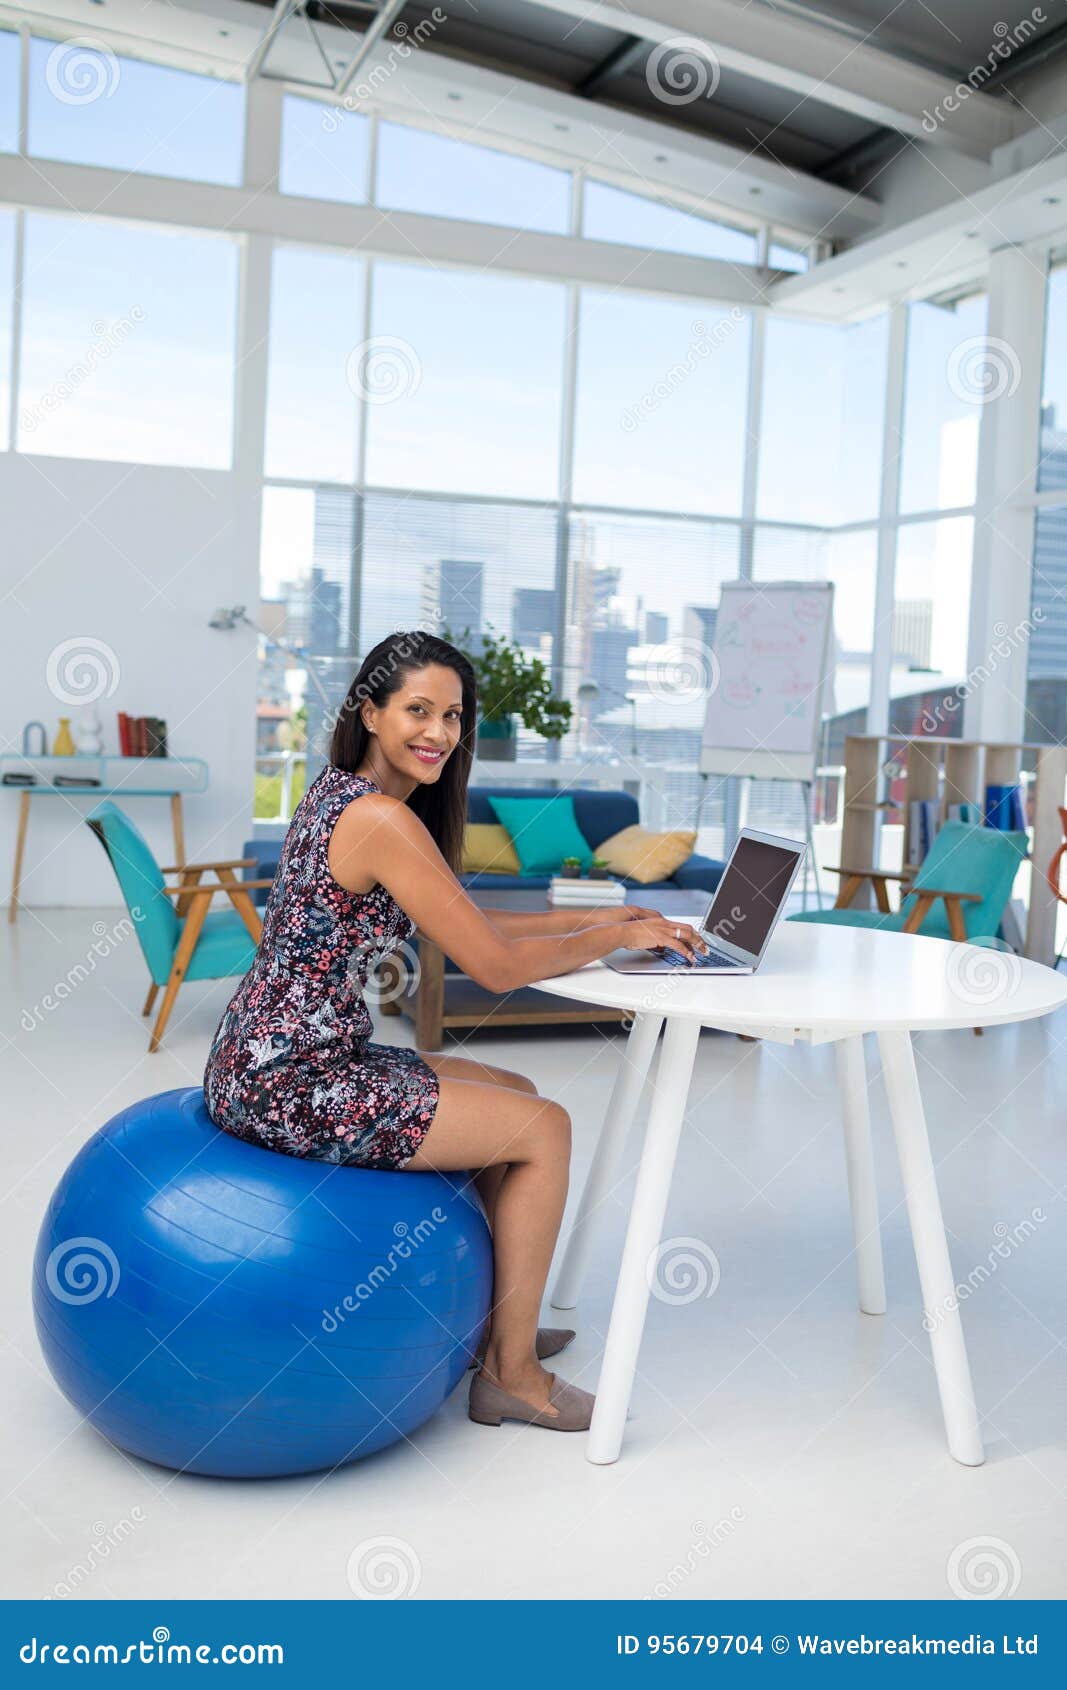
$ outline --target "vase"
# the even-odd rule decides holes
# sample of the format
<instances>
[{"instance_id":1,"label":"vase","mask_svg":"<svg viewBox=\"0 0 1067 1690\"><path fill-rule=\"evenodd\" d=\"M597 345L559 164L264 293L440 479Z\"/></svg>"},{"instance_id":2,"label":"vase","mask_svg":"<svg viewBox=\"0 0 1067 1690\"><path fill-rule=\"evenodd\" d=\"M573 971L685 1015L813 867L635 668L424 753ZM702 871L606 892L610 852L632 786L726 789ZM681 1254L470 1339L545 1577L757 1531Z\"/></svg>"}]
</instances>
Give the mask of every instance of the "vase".
<instances>
[{"instance_id":1,"label":"vase","mask_svg":"<svg viewBox=\"0 0 1067 1690\"><path fill-rule=\"evenodd\" d=\"M99 713L94 705L87 705L81 712L75 734L78 754L86 756L99 756L103 750L102 726Z\"/></svg>"},{"instance_id":2,"label":"vase","mask_svg":"<svg viewBox=\"0 0 1067 1690\"><path fill-rule=\"evenodd\" d=\"M515 732L514 717L509 717L499 720L484 720L479 724L477 739L477 755L480 760L497 760L515 761L517 752L517 740Z\"/></svg>"},{"instance_id":3,"label":"vase","mask_svg":"<svg viewBox=\"0 0 1067 1690\"><path fill-rule=\"evenodd\" d=\"M71 756L75 754L75 745L70 726L70 718L63 717L59 719L59 726L53 743L52 756Z\"/></svg>"}]
</instances>

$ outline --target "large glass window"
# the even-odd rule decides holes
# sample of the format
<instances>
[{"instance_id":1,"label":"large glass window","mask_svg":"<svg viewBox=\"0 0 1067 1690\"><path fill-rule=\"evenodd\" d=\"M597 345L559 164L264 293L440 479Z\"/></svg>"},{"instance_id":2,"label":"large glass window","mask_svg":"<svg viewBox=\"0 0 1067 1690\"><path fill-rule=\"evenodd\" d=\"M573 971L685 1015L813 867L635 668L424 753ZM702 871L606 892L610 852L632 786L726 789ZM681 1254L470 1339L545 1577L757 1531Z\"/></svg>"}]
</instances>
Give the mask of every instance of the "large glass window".
<instances>
[{"instance_id":1,"label":"large glass window","mask_svg":"<svg viewBox=\"0 0 1067 1690\"><path fill-rule=\"evenodd\" d=\"M583 233L586 238L749 264L756 262L756 238L751 232L732 228L654 200L597 181L587 181L583 196Z\"/></svg>"},{"instance_id":2,"label":"large glass window","mask_svg":"<svg viewBox=\"0 0 1067 1690\"><path fill-rule=\"evenodd\" d=\"M10 445L12 315L14 295L14 261L16 217L14 212L0 212L0 450L6 450Z\"/></svg>"},{"instance_id":3,"label":"large glass window","mask_svg":"<svg viewBox=\"0 0 1067 1690\"><path fill-rule=\"evenodd\" d=\"M1006 344L989 341L986 334L987 300L981 295L948 307L920 301L909 306L901 474L900 510L904 513L967 507L975 501L979 422L983 402L1003 384L1018 378L1013 369L1014 353Z\"/></svg>"},{"instance_id":4,"label":"large glass window","mask_svg":"<svg viewBox=\"0 0 1067 1690\"><path fill-rule=\"evenodd\" d=\"M558 518L554 509L489 502L371 493L366 497L361 582L360 647L365 651L395 628L445 629L460 641L468 628L475 634L488 627L516 641L530 655L552 662L556 621L555 574Z\"/></svg>"},{"instance_id":5,"label":"large glass window","mask_svg":"<svg viewBox=\"0 0 1067 1690\"><path fill-rule=\"evenodd\" d=\"M233 83L116 55L111 49L76 37L66 41L32 38L30 48L28 147L31 154L46 158L144 173L234 185L242 179L244 102L243 87Z\"/></svg>"},{"instance_id":6,"label":"large glass window","mask_svg":"<svg viewBox=\"0 0 1067 1690\"><path fill-rule=\"evenodd\" d=\"M972 517L957 517L928 522L903 524L898 531L892 630L891 731L957 738L961 732L961 711L934 708L937 702L965 681L967 668L968 617L974 524Z\"/></svg>"},{"instance_id":7,"label":"large glass window","mask_svg":"<svg viewBox=\"0 0 1067 1690\"><path fill-rule=\"evenodd\" d=\"M881 316L848 328L771 317L767 324L759 461L757 510L762 520L839 524L873 519L878 512L887 356L887 318Z\"/></svg>"},{"instance_id":8,"label":"large glass window","mask_svg":"<svg viewBox=\"0 0 1067 1690\"><path fill-rule=\"evenodd\" d=\"M238 257L236 242L182 231L27 213L18 449L31 453L222 469L231 464Z\"/></svg>"},{"instance_id":9,"label":"large glass window","mask_svg":"<svg viewBox=\"0 0 1067 1690\"><path fill-rule=\"evenodd\" d=\"M269 487L264 491L258 619L261 635L257 698L255 814L259 820L287 820L305 790L310 746L313 766L321 766L330 726L318 685L338 704L344 697L355 666L353 590L359 512L357 495L350 490L331 488L300 489Z\"/></svg>"},{"instance_id":10,"label":"large glass window","mask_svg":"<svg viewBox=\"0 0 1067 1690\"><path fill-rule=\"evenodd\" d=\"M643 509L729 515L741 513L750 319L740 308L724 309L629 294L582 290L578 346L578 374L575 431L574 490L576 501Z\"/></svg>"},{"instance_id":11,"label":"large glass window","mask_svg":"<svg viewBox=\"0 0 1067 1690\"><path fill-rule=\"evenodd\" d=\"M566 298L563 286L463 271L378 262L373 269L371 337L351 363L351 379L367 400L367 480L370 485L539 499L555 497L558 489L562 367L566 329Z\"/></svg>"},{"instance_id":12,"label":"large glass window","mask_svg":"<svg viewBox=\"0 0 1067 1690\"><path fill-rule=\"evenodd\" d=\"M1039 491L1064 490L1064 504L1038 511L1035 524L1032 597L1033 629L1028 646L1027 738L1044 743L1067 741L1067 264L1052 270L1048 284L1038 483Z\"/></svg>"},{"instance_id":13,"label":"large glass window","mask_svg":"<svg viewBox=\"0 0 1067 1690\"><path fill-rule=\"evenodd\" d=\"M364 262L342 254L295 248L276 248L273 263L265 472L281 478L351 482L356 476L359 419L360 343L363 319Z\"/></svg>"},{"instance_id":14,"label":"large glass window","mask_svg":"<svg viewBox=\"0 0 1067 1690\"><path fill-rule=\"evenodd\" d=\"M655 815L645 820L652 826L694 826L704 791L696 767L707 700L714 673L711 653L722 582L738 578L740 533L737 524L686 519L640 518L583 510L573 514L569 532L567 645L562 664L563 690L574 706L573 728L565 749L587 761L648 760L665 765L656 783ZM699 825L710 830L703 846L717 848L721 841L721 793L703 806Z\"/></svg>"},{"instance_id":15,"label":"large glass window","mask_svg":"<svg viewBox=\"0 0 1067 1690\"><path fill-rule=\"evenodd\" d=\"M375 202L387 208L558 233L568 232L571 177L565 172L496 150L395 123L383 122L379 128Z\"/></svg>"},{"instance_id":16,"label":"large glass window","mask_svg":"<svg viewBox=\"0 0 1067 1690\"><path fill-rule=\"evenodd\" d=\"M16 152L18 147L20 43L19 35L11 30L3 29L0 33L0 151Z\"/></svg>"},{"instance_id":17,"label":"large glass window","mask_svg":"<svg viewBox=\"0 0 1067 1690\"><path fill-rule=\"evenodd\" d=\"M286 94L283 109L279 186L281 193L339 202L364 203L368 196L369 119L335 105Z\"/></svg>"},{"instance_id":18,"label":"large glass window","mask_svg":"<svg viewBox=\"0 0 1067 1690\"><path fill-rule=\"evenodd\" d=\"M767 263L769 267L782 270L806 272L809 267L807 255L803 250L772 240L769 244Z\"/></svg>"}]
</instances>

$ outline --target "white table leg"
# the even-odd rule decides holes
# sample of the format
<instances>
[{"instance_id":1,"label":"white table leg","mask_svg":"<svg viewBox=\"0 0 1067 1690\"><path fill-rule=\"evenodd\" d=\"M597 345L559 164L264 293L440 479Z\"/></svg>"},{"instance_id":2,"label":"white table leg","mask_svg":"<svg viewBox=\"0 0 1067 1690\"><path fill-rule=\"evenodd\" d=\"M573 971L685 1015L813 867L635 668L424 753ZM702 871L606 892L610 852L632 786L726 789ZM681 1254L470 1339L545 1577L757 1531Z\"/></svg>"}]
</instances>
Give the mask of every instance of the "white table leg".
<instances>
[{"instance_id":1,"label":"white table leg","mask_svg":"<svg viewBox=\"0 0 1067 1690\"><path fill-rule=\"evenodd\" d=\"M578 1302L591 1251L595 1220L618 1180L623 1153L663 1021L661 1015L639 1014L634 1019L606 1113L551 1300L552 1307L571 1310Z\"/></svg>"},{"instance_id":2,"label":"white table leg","mask_svg":"<svg viewBox=\"0 0 1067 1690\"><path fill-rule=\"evenodd\" d=\"M654 1096L633 1200L587 1448L587 1458L598 1465L614 1462L619 1455L650 1291L650 1263L660 1241L700 1029L696 1020L669 1018L657 1070Z\"/></svg>"},{"instance_id":3,"label":"white table leg","mask_svg":"<svg viewBox=\"0 0 1067 1690\"><path fill-rule=\"evenodd\" d=\"M870 1130L866 1069L862 1034L837 1041L836 1048L837 1069L842 1101L847 1178L858 1279L859 1305L862 1312L873 1315L884 1315L887 1307L873 1151Z\"/></svg>"},{"instance_id":4,"label":"white table leg","mask_svg":"<svg viewBox=\"0 0 1067 1690\"><path fill-rule=\"evenodd\" d=\"M957 1298L910 1035L906 1032L881 1032L878 1039L920 1279L924 1308L930 1323L933 1359L950 1452L957 1461L970 1466L982 1464L984 1455Z\"/></svg>"}]
</instances>

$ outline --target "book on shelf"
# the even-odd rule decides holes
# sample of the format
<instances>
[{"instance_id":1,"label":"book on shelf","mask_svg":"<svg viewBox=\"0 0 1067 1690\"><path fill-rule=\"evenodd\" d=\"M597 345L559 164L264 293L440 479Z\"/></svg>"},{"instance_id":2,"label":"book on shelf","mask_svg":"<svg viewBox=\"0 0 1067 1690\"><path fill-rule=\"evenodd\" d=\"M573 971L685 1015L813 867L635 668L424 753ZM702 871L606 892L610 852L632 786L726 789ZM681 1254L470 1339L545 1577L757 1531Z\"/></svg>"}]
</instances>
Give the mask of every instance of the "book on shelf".
<instances>
[{"instance_id":1,"label":"book on shelf","mask_svg":"<svg viewBox=\"0 0 1067 1690\"><path fill-rule=\"evenodd\" d=\"M166 724L163 719L155 717L135 717L119 710L117 716L119 747L119 754L124 757L139 758L155 757L166 758L168 754L167 745Z\"/></svg>"},{"instance_id":2,"label":"book on shelf","mask_svg":"<svg viewBox=\"0 0 1067 1690\"><path fill-rule=\"evenodd\" d=\"M907 862L916 866L923 861L938 830L940 810L939 801L932 799L910 801L908 815Z\"/></svg>"}]
</instances>

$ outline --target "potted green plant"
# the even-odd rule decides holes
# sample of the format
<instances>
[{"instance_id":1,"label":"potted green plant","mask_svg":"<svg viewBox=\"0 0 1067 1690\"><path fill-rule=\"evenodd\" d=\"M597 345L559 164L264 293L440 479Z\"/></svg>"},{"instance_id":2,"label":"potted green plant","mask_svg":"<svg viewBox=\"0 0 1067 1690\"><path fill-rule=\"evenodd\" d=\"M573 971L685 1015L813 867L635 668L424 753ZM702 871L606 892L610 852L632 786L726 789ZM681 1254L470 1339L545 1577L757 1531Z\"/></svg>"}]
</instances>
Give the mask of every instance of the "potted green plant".
<instances>
[{"instance_id":1,"label":"potted green plant","mask_svg":"<svg viewBox=\"0 0 1067 1690\"><path fill-rule=\"evenodd\" d=\"M589 870L589 878L603 880L611 878L609 866L606 860L598 855L594 854L591 859Z\"/></svg>"},{"instance_id":2,"label":"potted green plant","mask_svg":"<svg viewBox=\"0 0 1067 1690\"><path fill-rule=\"evenodd\" d=\"M563 876L570 878L579 878L581 875L581 858L572 856L563 858L561 865L561 872Z\"/></svg>"},{"instance_id":3,"label":"potted green plant","mask_svg":"<svg viewBox=\"0 0 1067 1690\"><path fill-rule=\"evenodd\" d=\"M479 714L477 756L487 760L514 760L516 755L516 718L527 728L550 740L559 740L567 731L573 710L570 703L554 696L548 670L541 659L529 656L515 641L488 628L476 635L467 627L459 637L446 631L444 637L464 650L474 668L477 681Z\"/></svg>"}]
</instances>

